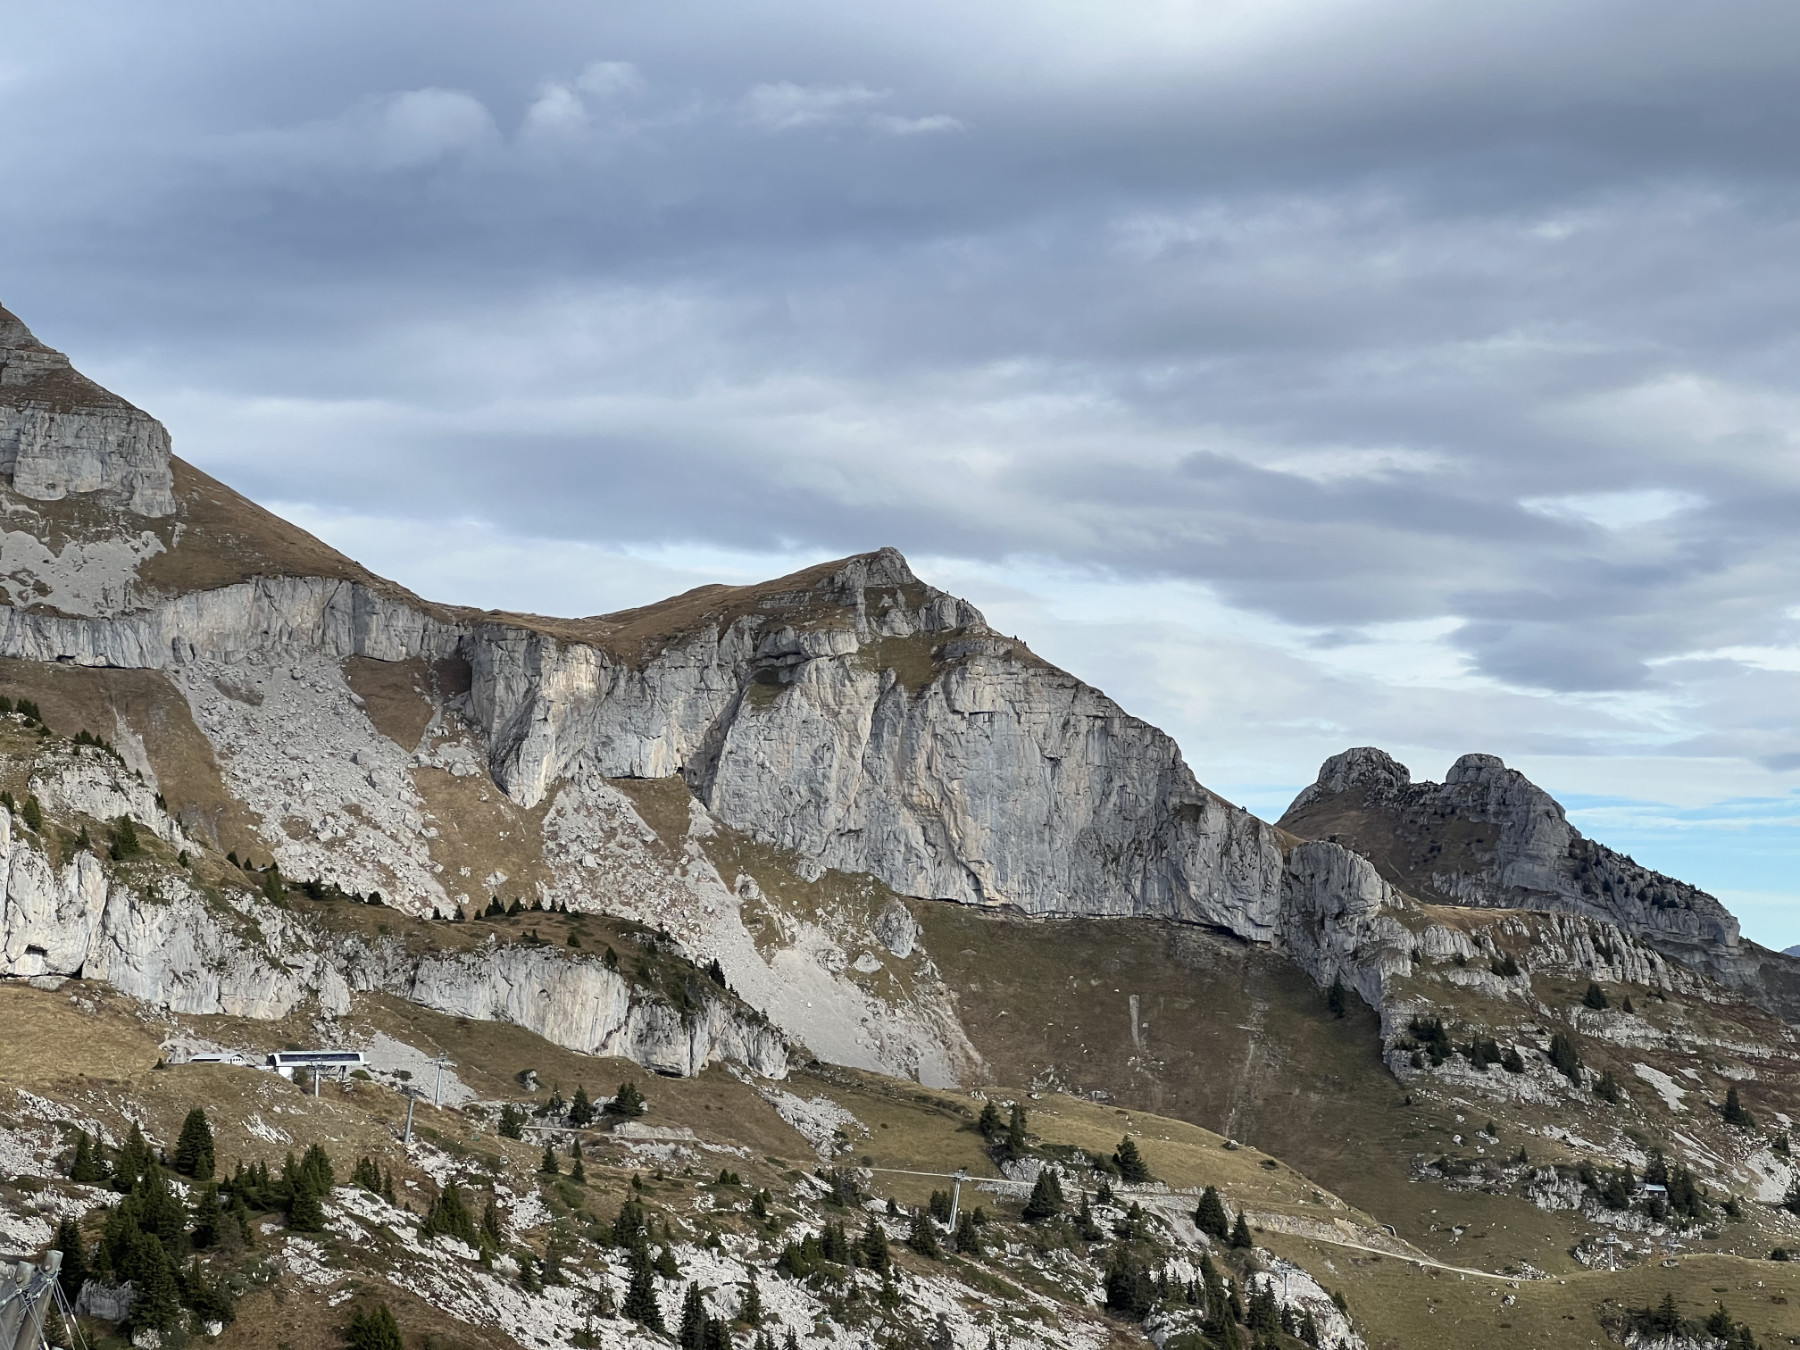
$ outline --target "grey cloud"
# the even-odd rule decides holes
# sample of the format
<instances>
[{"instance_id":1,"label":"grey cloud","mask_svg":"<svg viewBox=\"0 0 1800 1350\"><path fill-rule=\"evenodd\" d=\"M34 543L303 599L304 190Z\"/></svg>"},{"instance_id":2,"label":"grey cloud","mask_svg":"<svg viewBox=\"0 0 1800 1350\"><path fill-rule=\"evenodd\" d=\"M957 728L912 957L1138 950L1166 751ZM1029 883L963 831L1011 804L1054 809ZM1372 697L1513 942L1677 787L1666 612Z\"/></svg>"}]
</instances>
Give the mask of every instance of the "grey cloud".
<instances>
[{"instance_id":1,"label":"grey cloud","mask_svg":"<svg viewBox=\"0 0 1800 1350\"><path fill-rule=\"evenodd\" d=\"M1797 15L1786 5L1511 6L1503 17L1396 5L1261 17L1209 37L1096 8L1051 24L1023 9L924 7L862 17L812 4L571 13L566 6L318 6L306 21L246 6L169 16L120 5L96 28L47 12L11 24L23 77L0 87L8 190L42 207L14 224L6 300L121 390L172 418L184 449L261 495L418 515L478 513L505 528L575 539L846 551L876 543L987 561L1028 553L1135 575L1200 579L1241 607L1348 639L1376 624L1447 616L1475 669L1516 687L1569 691L1660 687L1651 659L1749 641L1796 592L1800 477L1784 422L1800 286L1792 268ZM1609 527L1593 515L1619 493L1683 505ZM305 409L288 420L245 408L272 397Z\"/></svg>"}]
</instances>

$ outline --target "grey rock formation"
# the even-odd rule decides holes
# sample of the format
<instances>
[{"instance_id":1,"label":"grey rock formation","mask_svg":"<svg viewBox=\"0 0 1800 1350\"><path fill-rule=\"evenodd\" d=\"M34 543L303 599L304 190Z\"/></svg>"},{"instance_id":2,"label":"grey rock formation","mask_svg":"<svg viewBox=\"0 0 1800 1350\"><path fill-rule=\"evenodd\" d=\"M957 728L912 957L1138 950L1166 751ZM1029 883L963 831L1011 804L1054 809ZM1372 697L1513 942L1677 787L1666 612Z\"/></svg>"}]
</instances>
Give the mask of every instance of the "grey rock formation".
<instances>
[{"instance_id":1,"label":"grey rock formation","mask_svg":"<svg viewBox=\"0 0 1800 1350\"><path fill-rule=\"evenodd\" d=\"M352 990L392 993L451 1015L520 1024L559 1044L591 1053L628 1057L662 1074L689 1075L726 1058L772 1078L787 1072L787 1041L768 1021L718 997L683 1013L594 960L551 949L500 947L475 956L410 957L397 943L325 938L281 909L242 898L222 904L177 876L131 877L112 871L94 852L79 850L59 868L28 832L15 829L12 813L0 808L0 977L76 976L103 982L148 1004L176 1012L276 1019L311 1000L327 1016L348 1012ZM92 752L57 767L54 777L65 801L135 815L146 830L174 830L152 801L131 802L111 761Z\"/></svg>"},{"instance_id":2,"label":"grey rock formation","mask_svg":"<svg viewBox=\"0 0 1800 1350\"><path fill-rule=\"evenodd\" d=\"M1284 848L1284 835L1202 788L1167 735L995 632L974 607L923 583L891 548L820 566L760 587L706 589L625 615L567 623L444 609L356 571L292 575L278 567L217 572L249 579L171 593L138 583L137 568L180 535L166 435L146 418L75 374L10 316L0 318L15 492L90 491L141 516L176 510L177 528L166 540L122 521L104 585L81 585L61 553L33 562L42 601L0 611L0 655L38 662L163 671L187 699L230 788L262 821L265 847L315 873L370 888L414 914L462 902L427 846L437 831L410 775L426 766L463 781L483 770L515 806L545 813L542 897L586 903L582 894L626 848L605 781L681 775L704 816L782 852L801 876L870 874L900 894L1049 915L1162 917L1282 946L1321 982L1340 976L1373 1003L1404 969L1421 923L1400 889L1428 902L1548 907L1615 921L1663 950L1764 996L1784 980L1781 958L1739 942L1735 922L1712 898L1585 841L1541 790L1487 755L1460 760L1444 784L1413 784L1404 767L1374 749L1334 757L1282 823L1315 843ZM854 984L883 958L869 947L839 953L824 929L762 954L742 929L746 878L725 882L690 835L678 869L718 936L716 953L759 1006L851 1061L952 1081L966 1040L940 1007L921 1004L907 1019ZM102 969L182 1006L247 1000L187 920L143 907L83 875L34 881L24 858L17 934L84 930ZM571 962L550 982L542 971L408 973L409 988L434 1005L487 1008L565 1043L595 1042L557 990L615 1009L602 1018L615 1043L672 1067L773 1054L741 1027L682 1028L621 1008ZM461 672L441 691L425 744L397 746L376 734L342 677L349 658ZM896 961L914 958L917 930L887 914L867 935ZM56 973L47 938L11 937L16 973ZM44 793L85 813L101 802L46 778ZM296 987L337 998L332 977L306 965ZM258 683L257 717L230 691L235 671ZM265 1006L303 996L275 980ZM1792 981L1791 1012L1800 1016L1800 975ZM171 950L172 965L132 954Z\"/></svg>"},{"instance_id":3,"label":"grey rock formation","mask_svg":"<svg viewBox=\"0 0 1800 1350\"><path fill-rule=\"evenodd\" d=\"M1737 990L1788 1020L1800 1019L1800 962L1741 940L1737 921L1716 898L1586 838L1568 822L1563 808L1547 793L1493 755L1465 754L1452 766L1443 783L1413 782L1407 769L1380 749L1359 746L1326 760L1316 782L1301 792L1278 823L1297 834L1336 841L1366 856L1386 880L1424 901L1461 905L1558 911L1603 921Z\"/></svg>"},{"instance_id":4,"label":"grey rock formation","mask_svg":"<svg viewBox=\"0 0 1800 1350\"><path fill-rule=\"evenodd\" d=\"M175 510L168 434L158 421L75 372L66 356L40 343L15 316L0 307L0 472L9 475L12 489L25 497L52 502L71 495L101 494L105 500L144 517L168 516Z\"/></svg>"}]
</instances>

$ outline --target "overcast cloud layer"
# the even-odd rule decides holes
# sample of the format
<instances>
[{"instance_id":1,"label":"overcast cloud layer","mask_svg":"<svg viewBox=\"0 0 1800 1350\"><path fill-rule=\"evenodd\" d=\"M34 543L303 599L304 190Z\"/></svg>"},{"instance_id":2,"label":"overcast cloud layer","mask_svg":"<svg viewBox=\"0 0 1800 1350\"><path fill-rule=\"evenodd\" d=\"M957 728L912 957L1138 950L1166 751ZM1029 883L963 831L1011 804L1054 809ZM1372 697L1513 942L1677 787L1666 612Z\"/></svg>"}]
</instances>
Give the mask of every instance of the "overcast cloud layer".
<instances>
[{"instance_id":1,"label":"overcast cloud layer","mask_svg":"<svg viewBox=\"0 0 1800 1350\"><path fill-rule=\"evenodd\" d=\"M1269 815L1345 745L1378 742L1433 778L1462 750L1499 752L1572 802L1585 829L1723 894L1763 941L1800 941L1800 663L1799 236L1800 12L1788 3L1363 3L779 5L151 4L14 6L0 32L0 298L86 369L168 421L181 453L428 595L486 605L589 613L889 543L1043 651L1177 734L1204 781Z\"/></svg>"}]
</instances>

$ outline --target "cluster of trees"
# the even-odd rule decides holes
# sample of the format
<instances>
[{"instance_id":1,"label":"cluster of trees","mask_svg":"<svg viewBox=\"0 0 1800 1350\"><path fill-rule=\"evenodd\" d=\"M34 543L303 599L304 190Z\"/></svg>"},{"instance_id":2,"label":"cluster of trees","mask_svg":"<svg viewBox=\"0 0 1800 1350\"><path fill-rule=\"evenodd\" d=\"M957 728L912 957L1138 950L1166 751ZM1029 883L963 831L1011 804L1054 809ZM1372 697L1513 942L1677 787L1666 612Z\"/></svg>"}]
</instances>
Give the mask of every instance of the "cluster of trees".
<instances>
[{"instance_id":1,"label":"cluster of trees","mask_svg":"<svg viewBox=\"0 0 1800 1350\"><path fill-rule=\"evenodd\" d=\"M16 802L10 790L0 791L0 803L10 812L18 816L23 824L34 833L41 834L44 827L41 805L35 795L28 793L22 806Z\"/></svg>"},{"instance_id":2,"label":"cluster of trees","mask_svg":"<svg viewBox=\"0 0 1800 1350\"><path fill-rule=\"evenodd\" d=\"M1666 1293L1656 1306L1627 1309L1624 1316L1625 1327L1655 1338L1665 1339L1703 1337L1723 1343L1727 1350L1758 1350L1758 1344L1750 1327L1734 1319L1721 1302L1706 1319L1692 1320L1682 1317L1673 1293Z\"/></svg>"},{"instance_id":3,"label":"cluster of trees","mask_svg":"<svg viewBox=\"0 0 1800 1350\"><path fill-rule=\"evenodd\" d=\"M787 1277L804 1281L827 1271L827 1265L852 1269L866 1269L885 1276L892 1267L891 1251L885 1228L871 1215L861 1235L852 1240L842 1222L827 1222L820 1234L807 1234L800 1241L787 1243L776 1262L776 1270ZM909 1243L917 1252L922 1245L929 1249L919 1254L935 1257L940 1254L934 1234L928 1240L914 1243L909 1235ZM921 1213L914 1216L915 1233L923 1223L926 1233L930 1232L928 1216Z\"/></svg>"},{"instance_id":4,"label":"cluster of trees","mask_svg":"<svg viewBox=\"0 0 1800 1350\"><path fill-rule=\"evenodd\" d=\"M1209 1185L1204 1190L1193 1217L1196 1226L1200 1232L1235 1249L1248 1249L1254 1245L1244 1212L1240 1209L1234 1224L1229 1218L1221 1197L1215 1187Z\"/></svg>"},{"instance_id":5,"label":"cluster of trees","mask_svg":"<svg viewBox=\"0 0 1800 1350\"><path fill-rule=\"evenodd\" d=\"M1576 1174L1583 1187L1594 1195L1609 1210L1622 1211L1638 1208L1656 1222L1672 1222L1678 1226L1708 1222L1713 1216L1708 1194L1682 1162L1670 1162L1659 1150L1651 1149L1642 1180L1645 1187L1662 1187L1662 1191L1642 1191L1630 1165L1615 1169L1597 1168L1589 1164L1580 1164ZM1724 1203L1728 1216L1741 1209L1729 1196Z\"/></svg>"},{"instance_id":6,"label":"cluster of trees","mask_svg":"<svg viewBox=\"0 0 1800 1350\"><path fill-rule=\"evenodd\" d=\"M1321 1332L1311 1311L1297 1312L1278 1303L1272 1280L1252 1281L1247 1300L1239 1283L1222 1274L1209 1255L1201 1256L1199 1279L1186 1281L1171 1278L1166 1270L1155 1275L1130 1244L1121 1243L1109 1260L1104 1281L1106 1308L1139 1321L1156 1309L1199 1309L1206 1338L1220 1350L1241 1350L1247 1339L1260 1345L1278 1333L1319 1347Z\"/></svg>"},{"instance_id":7,"label":"cluster of trees","mask_svg":"<svg viewBox=\"0 0 1800 1350\"><path fill-rule=\"evenodd\" d=\"M243 1195L231 1194L229 1208L213 1176L216 1167L213 1134L203 1111L196 1109L188 1114L168 1166L197 1183L191 1208L171 1187L165 1167L136 1124L109 1165L102 1148L84 1131L78 1132L70 1168L70 1179L87 1184L109 1183L125 1197L108 1214L100 1238L90 1251L78 1222L65 1217L52 1245L64 1255L60 1282L71 1301L89 1276L134 1285L131 1329L165 1332L177 1325L184 1306L203 1321L231 1322L233 1311L231 1293L207 1275L194 1253L209 1249L249 1246L251 1240L249 1214Z\"/></svg>"},{"instance_id":8,"label":"cluster of trees","mask_svg":"<svg viewBox=\"0 0 1800 1350\"><path fill-rule=\"evenodd\" d=\"M976 1127L987 1143L991 1154L999 1161L1016 1161L1027 1156L1029 1151L1026 1112L1021 1103L1013 1102L1007 1118L1003 1121L999 1107L991 1099L985 1102Z\"/></svg>"},{"instance_id":9,"label":"cluster of trees","mask_svg":"<svg viewBox=\"0 0 1800 1350\"><path fill-rule=\"evenodd\" d=\"M630 1119L643 1116L648 1108L647 1100L634 1083L627 1081L620 1084L617 1094L601 1107L597 1107L582 1084L578 1086L572 1099L565 1102L558 1087L530 1113L538 1118L564 1123L575 1128L586 1128L603 1116ZM497 1128L500 1136L517 1140L523 1139L528 1116L523 1106L507 1102L502 1107ZM532 1071L526 1070L519 1074L521 1082L529 1083L533 1077Z\"/></svg>"}]
</instances>

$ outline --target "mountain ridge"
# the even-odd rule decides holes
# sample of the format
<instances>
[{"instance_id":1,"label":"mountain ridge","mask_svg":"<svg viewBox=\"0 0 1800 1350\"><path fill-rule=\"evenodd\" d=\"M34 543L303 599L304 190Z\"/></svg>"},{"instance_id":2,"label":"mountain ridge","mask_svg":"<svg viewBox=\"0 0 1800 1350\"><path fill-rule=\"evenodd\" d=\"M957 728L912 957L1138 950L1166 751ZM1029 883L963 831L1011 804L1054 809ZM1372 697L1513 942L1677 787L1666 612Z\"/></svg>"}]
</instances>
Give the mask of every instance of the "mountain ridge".
<instances>
[{"instance_id":1,"label":"mountain ridge","mask_svg":"<svg viewBox=\"0 0 1800 1350\"><path fill-rule=\"evenodd\" d=\"M896 549L877 549L746 587L710 586L612 614L562 620L421 600L178 460L149 414L93 393L8 314L0 353L1 690L0 997L35 1015L99 1006L109 987L171 1061L208 1046L252 1057L287 1042L355 1040L391 1066L327 1110L428 1194L454 1178L514 1216L516 1288L469 1246L441 1246L356 1191L332 1197L335 1261L365 1261L364 1228L410 1233L379 1276L423 1327L501 1326L522 1344L648 1345L647 1335L528 1283L576 1251L592 1298L624 1296L626 1276L582 1199L481 1133L519 1106L533 1060L578 1075L648 1069L708 1102L673 1131L606 1134L613 1184L654 1167L672 1254L716 1280L754 1285L839 1350L861 1345L858 1317L907 1318L855 1271L787 1284L764 1227L717 1233L729 1190L681 1210L673 1168L747 1170L816 1241L840 1213L910 1233L875 1201L843 1204L848 1184L923 1206L925 1183L893 1180L958 1163L997 1167L1006 1277L969 1256L908 1272L908 1292L945 1316L890 1342L979 1348L1002 1306L1017 1345L1054 1344L1063 1324L1019 1289L1056 1287L1083 1342L1199 1346L1199 1256L1227 1264L1241 1295L1276 1284L1343 1345L1447 1343L1365 1252L1511 1281L1517 1314L1438 1287L1491 1344L1542 1344L1543 1327L1617 1328L1622 1311L1559 1303L1559 1279L1611 1298L1692 1255L1697 1278L1774 1287L1756 1256L1800 1238L1786 1126L1800 1115L1800 1065L1784 979L1800 964L1746 942L1713 898L1582 839L1553 800L1493 756L1469 755L1437 786L1367 746L1336 755L1275 825L1204 788L1171 738L918 577ZM1136 1219L1098 1191L1119 1127L1179 1135L1162 1108L1209 1130L1179 1175L1223 1183L1257 1229L1235 1248L1195 1230L1185 1201L1146 1189ZM109 1124L115 1150L137 1101L169 1102L160 1075L113 1092L51 1067L0 1116L0 1146L57 1187L69 1167L34 1111ZM437 1139L395 1148L380 1115L430 1042L478 1065L486 1096L433 1113ZM1006 1197L1050 1169L1093 1202L1105 1225L1033 1227ZM1063 1123L1014 1155L973 1142L975 1104L999 1094ZM1705 1194L1677 1214L1617 1185L1660 1164L1703 1179ZM252 1153L275 1140L276 1099L258 1086L229 1126ZM292 1300L309 1311L313 1247L274 1222ZM1161 1292L1093 1313L1125 1263L1155 1260ZM819 1177L765 1167L791 1128L818 1150ZM1352 1323L1315 1282L1326 1269L1375 1303ZM880 1136L911 1102L934 1122L903 1150ZM545 1140L567 1148L580 1124L533 1100ZM0 1179L0 1230L41 1234ZM1758 1306L1758 1326L1800 1333L1784 1308ZM1624 1281L1597 1278L1624 1243ZM78 1187L57 1202L92 1215ZM1278 1322L1264 1343L1297 1350Z\"/></svg>"}]
</instances>

